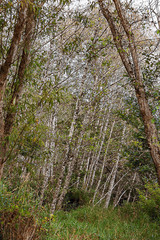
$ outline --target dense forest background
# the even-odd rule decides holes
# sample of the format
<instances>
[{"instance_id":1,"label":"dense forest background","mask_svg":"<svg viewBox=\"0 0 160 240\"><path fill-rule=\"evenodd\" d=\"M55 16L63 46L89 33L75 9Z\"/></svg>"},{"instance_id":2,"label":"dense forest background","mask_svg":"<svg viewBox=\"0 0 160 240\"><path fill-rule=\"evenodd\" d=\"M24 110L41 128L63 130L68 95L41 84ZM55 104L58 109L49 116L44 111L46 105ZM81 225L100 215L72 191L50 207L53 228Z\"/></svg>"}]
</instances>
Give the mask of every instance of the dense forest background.
<instances>
[{"instance_id":1,"label":"dense forest background","mask_svg":"<svg viewBox=\"0 0 160 240\"><path fill-rule=\"evenodd\" d=\"M49 216L44 224L49 224L56 211L61 209L68 211L86 204L95 207L100 206L106 209L110 206L114 208L128 203L134 203L141 200L142 206L156 207L150 211L157 217L155 209L160 207L159 191L160 177L160 146L159 142L160 126L160 34L160 8L158 0L150 0L143 3L116 0L110 1L76 2L65 0L56 1L38 0L6 0L0 2L0 171L1 182L0 189L1 235L6 239L38 239L37 231L42 231L41 236L46 233L47 225L40 230L44 216ZM155 197L154 201L150 199L150 206L147 201L151 195ZM41 222L35 222L34 215ZM14 226L19 223L18 231ZM92 239L90 238L72 238L76 239ZM61 237L52 239L66 239Z\"/></svg>"}]
</instances>

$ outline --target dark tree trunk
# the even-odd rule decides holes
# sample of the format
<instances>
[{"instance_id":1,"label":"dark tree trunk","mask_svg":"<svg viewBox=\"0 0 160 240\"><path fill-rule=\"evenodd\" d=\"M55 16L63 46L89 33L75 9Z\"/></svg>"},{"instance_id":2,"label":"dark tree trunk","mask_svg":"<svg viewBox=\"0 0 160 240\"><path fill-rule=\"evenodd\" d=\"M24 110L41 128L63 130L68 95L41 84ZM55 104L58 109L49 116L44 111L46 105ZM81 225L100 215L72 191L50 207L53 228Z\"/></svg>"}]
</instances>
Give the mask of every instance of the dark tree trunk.
<instances>
[{"instance_id":1,"label":"dark tree trunk","mask_svg":"<svg viewBox=\"0 0 160 240\"><path fill-rule=\"evenodd\" d=\"M122 9L121 4L119 0L113 0L117 14L117 18L119 19L119 23L124 31L123 35L119 32L117 24L115 21L115 14L114 17L112 13L105 4L103 0L99 0L99 4L101 11L106 19L108 23L113 36L113 39L117 49L128 75L132 80L136 95L139 106L140 111L144 124L145 132L148 144L150 151L155 167L157 175L159 186L160 184L160 147L157 130L153 120L153 117L146 95L142 80L141 68L139 62L136 45L133 32L129 23ZM124 45L127 37L129 48L132 64L129 60L127 54L125 50Z\"/></svg>"},{"instance_id":2,"label":"dark tree trunk","mask_svg":"<svg viewBox=\"0 0 160 240\"><path fill-rule=\"evenodd\" d=\"M10 48L7 54L5 63L1 66L0 71L0 180L3 174L4 163L6 162L9 145L9 136L11 132L15 118L16 114L16 107L18 104L19 98L23 88L24 82L25 70L28 64L33 30L35 21L34 20L34 12L30 5L24 0L19 5L19 13L17 21L15 25L14 32ZM23 46L24 46L18 71L16 84L13 87L13 92L11 97L11 101L8 103L6 112L5 113L6 117L4 119L4 111L3 107L4 103L4 96L6 88L7 81L8 75L18 48L21 41L22 37L24 31L25 31L23 39Z\"/></svg>"}]
</instances>

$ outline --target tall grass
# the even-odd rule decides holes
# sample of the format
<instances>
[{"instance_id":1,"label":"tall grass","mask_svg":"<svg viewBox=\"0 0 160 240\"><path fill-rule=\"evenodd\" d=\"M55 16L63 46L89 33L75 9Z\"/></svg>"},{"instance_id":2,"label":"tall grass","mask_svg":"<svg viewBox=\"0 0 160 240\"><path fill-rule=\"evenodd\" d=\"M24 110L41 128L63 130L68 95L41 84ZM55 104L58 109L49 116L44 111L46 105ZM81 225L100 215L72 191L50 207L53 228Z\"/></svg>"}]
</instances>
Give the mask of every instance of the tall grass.
<instances>
[{"instance_id":1,"label":"tall grass","mask_svg":"<svg viewBox=\"0 0 160 240\"><path fill-rule=\"evenodd\" d=\"M27 184L13 192L8 191L6 186L0 184L0 233L4 235L6 240L15 240L22 239L19 234L23 234L25 226L30 222L29 228L36 224L35 239L46 240L160 240L160 221L159 214L160 206L159 189L157 186L151 187L149 184L148 191L148 195L141 193L139 203L133 205L129 204L122 207L118 207L113 210L112 208L106 209L99 207L83 206L69 212L65 211L59 211L52 215L47 207L40 207L38 199L33 190L29 188ZM13 234L14 232L14 238L8 235L9 231Z\"/></svg>"},{"instance_id":2,"label":"tall grass","mask_svg":"<svg viewBox=\"0 0 160 240\"><path fill-rule=\"evenodd\" d=\"M107 210L102 208L98 208L86 207L79 208L70 212L57 212L54 221L51 228L55 230L48 236L47 240L99 240L160 240L160 228L158 222L151 222L149 216L145 214L136 207L129 205L124 207L118 208L114 210L111 208Z\"/></svg>"}]
</instances>

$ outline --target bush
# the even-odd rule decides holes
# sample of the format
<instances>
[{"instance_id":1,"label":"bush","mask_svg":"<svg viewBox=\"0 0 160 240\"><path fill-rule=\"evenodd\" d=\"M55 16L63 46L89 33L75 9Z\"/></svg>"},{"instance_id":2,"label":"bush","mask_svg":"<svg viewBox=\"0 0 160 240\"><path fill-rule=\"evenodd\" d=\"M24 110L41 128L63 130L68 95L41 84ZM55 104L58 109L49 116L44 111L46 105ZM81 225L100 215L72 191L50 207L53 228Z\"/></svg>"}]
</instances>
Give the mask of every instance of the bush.
<instances>
[{"instance_id":1,"label":"bush","mask_svg":"<svg viewBox=\"0 0 160 240\"><path fill-rule=\"evenodd\" d=\"M156 220L160 220L160 186L159 188L158 184L146 184L145 187L146 189L143 191L139 191L139 203L140 207L143 211L144 212L148 214L151 219Z\"/></svg>"},{"instance_id":2,"label":"bush","mask_svg":"<svg viewBox=\"0 0 160 240\"><path fill-rule=\"evenodd\" d=\"M52 226L53 216L50 215L48 209L40 206L39 205L38 197L35 195L33 190L29 187L27 183L23 184L19 189L17 189L13 192L8 191L6 186L0 182L0 235L1 239L10 240L41 239L46 239L46 237L50 231L53 231Z\"/></svg>"},{"instance_id":3,"label":"bush","mask_svg":"<svg viewBox=\"0 0 160 240\"><path fill-rule=\"evenodd\" d=\"M82 190L78 189L72 189L66 194L63 204L63 209L67 211L69 211L73 209L76 209L77 207L86 205L89 202L90 198L90 194Z\"/></svg>"}]
</instances>

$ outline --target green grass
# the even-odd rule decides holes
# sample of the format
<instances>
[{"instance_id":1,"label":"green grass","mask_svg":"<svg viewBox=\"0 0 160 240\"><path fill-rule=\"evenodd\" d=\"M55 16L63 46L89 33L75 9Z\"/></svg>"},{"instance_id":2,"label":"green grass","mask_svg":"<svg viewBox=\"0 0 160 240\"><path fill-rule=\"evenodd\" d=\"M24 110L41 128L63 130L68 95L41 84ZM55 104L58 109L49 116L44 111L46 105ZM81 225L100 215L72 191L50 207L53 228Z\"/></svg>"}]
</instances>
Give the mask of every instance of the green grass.
<instances>
[{"instance_id":1,"label":"green grass","mask_svg":"<svg viewBox=\"0 0 160 240\"><path fill-rule=\"evenodd\" d=\"M110 209L107 210L100 208L85 207L79 208L70 212L57 212L55 216L54 221L52 221L52 231L46 240L110 240L160 240L160 227L158 222L151 222L148 216L139 211L136 207L130 206L125 206L114 210Z\"/></svg>"},{"instance_id":2,"label":"green grass","mask_svg":"<svg viewBox=\"0 0 160 240\"><path fill-rule=\"evenodd\" d=\"M50 215L48 207L39 207L37 198L36 200L33 193L27 186L24 187L14 194L7 191L7 188L0 188L0 227L6 230L6 237L9 231L7 229L21 229L25 222L33 217L34 220L37 224L37 231L36 233L39 239L48 240L160 240L160 230L159 203L159 190L150 188L154 195L149 199L144 198L142 194L141 201L133 206L134 205L127 205L123 207L119 207L114 210L112 208L106 209L99 207L94 208L89 206L79 207L78 209L67 212L62 211L56 212L54 216ZM12 216L14 212L14 222ZM18 227L14 225L20 226Z\"/></svg>"}]
</instances>

